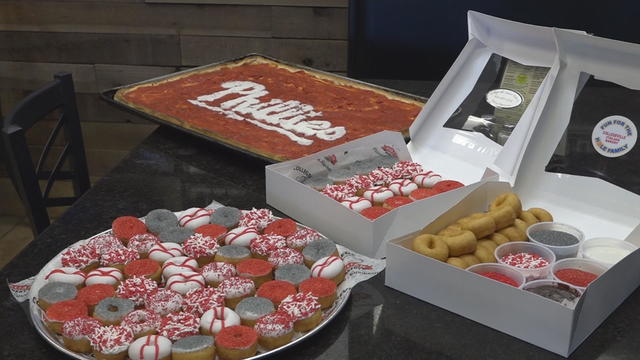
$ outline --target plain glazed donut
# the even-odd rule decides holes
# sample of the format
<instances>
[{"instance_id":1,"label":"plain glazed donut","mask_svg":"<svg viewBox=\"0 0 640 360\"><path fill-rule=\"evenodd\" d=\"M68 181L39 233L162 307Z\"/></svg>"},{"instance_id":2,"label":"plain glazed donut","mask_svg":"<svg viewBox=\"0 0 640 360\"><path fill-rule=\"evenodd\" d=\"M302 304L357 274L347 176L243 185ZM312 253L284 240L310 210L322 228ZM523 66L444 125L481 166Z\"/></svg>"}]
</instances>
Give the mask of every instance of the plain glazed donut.
<instances>
[{"instance_id":1,"label":"plain glazed donut","mask_svg":"<svg viewBox=\"0 0 640 360\"><path fill-rule=\"evenodd\" d=\"M466 266L470 266L478 264L481 262L475 255L471 254L466 254L459 257L468 265Z\"/></svg>"},{"instance_id":2,"label":"plain glazed donut","mask_svg":"<svg viewBox=\"0 0 640 360\"><path fill-rule=\"evenodd\" d=\"M468 216L463 217L457 220L456 223L461 225L467 222L480 216L482 216L486 213L482 213L478 212L479 213L474 213Z\"/></svg>"},{"instance_id":3,"label":"plain glazed donut","mask_svg":"<svg viewBox=\"0 0 640 360\"><path fill-rule=\"evenodd\" d=\"M522 231L526 234L527 229L529 226L526 222L518 218L517 220L516 218L513 225Z\"/></svg>"},{"instance_id":4,"label":"plain glazed donut","mask_svg":"<svg viewBox=\"0 0 640 360\"><path fill-rule=\"evenodd\" d=\"M527 210L523 210L520 215L519 218L529 225L529 226L539 222L539 221L531 212Z\"/></svg>"},{"instance_id":5,"label":"plain glazed donut","mask_svg":"<svg viewBox=\"0 0 640 360\"><path fill-rule=\"evenodd\" d=\"M474 233L476 239L480 239L493 233L496 231L496 224L493 218L485 213L480 214L475 214L469 217L468 219L461 223L463 230L468 230Z\"/></svg>"},{"instance_id":6,"label":"plain glazed donut","mask_svg":"<svg viewBox=\"0 0 640 360\"><path fill-rule=\"evenodd\" d=\"M449 257L446 262L451 265L457 267L461 269L466 269L468 266L466 262L460 258L458 257Z\"/></svg>"},{"instance_id":7,"label":"plain glazed donut","mask_svg":"<svg viewBox=\"0 0 640 360\"><path fill-rule=\"evenodd\" d=\"M513 225L514 221L516 218L516 214L514 210L509 206L502 206L487 212L492 217L495 222L496 226L496 230L499 230L509 226Z\"/></svg>"},{"instance_id":8,"label":"plain glazed donut","mask_svg":"<svg viewBox=\"0 0 640 360\"><path fill-rule=\"evenodd\" d=\"M423 234L416 237L413 242L413 249L417 252L428 257L430 257L440 261L446 261L449 255L449 249L442 236L427 234Z\"/></svg>"},{"instance_id":9,"label":"plain glazed donut","mask_svg":"<svg viewBox=\"0 0 640 360\"><path fill-rule=\"evenodd\" d=\"M525 232L515 226L510 226L499 231L498 233L508 238L510 242L512 242L527 241L527 237Z\"/></svg>"},{"instance_id":10,"label":"plain glazed donut","mask_svg":"<svg viewBox=\"0 0 640 360\"><path fill-rule=\"evenodd\" d=\"M488 239L485 238L485 239L478 240L478 247L482 246L488 249L492 252L493 252L498 245L497 244L495 241Z\"/></svg>"},{"instance_id":11,"label":"plain glazed donut","mask_svg":"<svg viewBox=\"0 0 640 360\"><path fill-rule=\"evenodd\" d=\"M478 258L481 263L492 263L496 262L496 260L494 256L494 252L488 248L484 246L478 246L476 250L473 254L476 258Z\"/></svg>"},{"instance_id":12,"label":"plain glazed donut","mask_svg":"<svg viewBox=\"0 0 640 360\"><path fill-rule=\"evenodd\" d=\"M488 238L491 240L495 242L498 246L508 242L510 241L508 237L498 232L493 234Z\"/></svg>"},{"instance_id":13,"label":"plain glazed donut","mask_svg":"<svg viewBox=\"0 0 640 360\"><path fill-rule=\"evenodd\" d=\"M521 201L515 193L508 192L510 193L504 193L500 195L492 202L490 206L490 210L496 209L502 206L510 206L515 212L518 217L522 210Z\"/></svg>"},{"instance_id":14,"label":"plain glazed donut","mask_svg":"<svg viewBox=\"0 0 640 360\"><path fill-rule=\"evenodd\" d=\"M458 224L451 224L444 229L437 233L437 235L444 236L450 236L458 234L463 230L462 225Z\"/></svg>"},{"instance_id":15,"label":"plain glazed donut","mask_svg":"<svg viewBox=\"0 0 640 360\"><path fill-rule=\"evenodd\" d=\"M443 237L444 242L448 245L449 249L449 255L456 256L472 253L475 251L477 244L477 240L473 232L466 230L460 230L456 235L448 236Z\"/></svg>"},{"instance_id":16,"label":"plain glazed donut","mask_svg":"<svg viewBox=\"0 0 640 360\"><path fill-rule=\"evenodd\" d=\"M530 208L528 211L534 215L540 222L551 222L553 221L553 217L549 212L544 209L540 208Z\"/></svg>"}]
</instances>

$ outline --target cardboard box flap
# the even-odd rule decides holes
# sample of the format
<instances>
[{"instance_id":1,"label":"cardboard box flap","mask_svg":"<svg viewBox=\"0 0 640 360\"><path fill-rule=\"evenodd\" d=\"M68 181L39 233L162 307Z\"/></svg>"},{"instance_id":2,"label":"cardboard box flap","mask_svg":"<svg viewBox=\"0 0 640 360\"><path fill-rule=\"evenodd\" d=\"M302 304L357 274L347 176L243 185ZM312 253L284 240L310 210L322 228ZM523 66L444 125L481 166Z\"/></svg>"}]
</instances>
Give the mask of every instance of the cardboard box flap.
<instances>
[{"instance_id":1,"label":"cardboard box flap","mask_svg":"<svg viewBox=\"0 0 640 360\"><path fill-rule=\"evenodd\" d=\"M500 153L504 153L509 162L496 170L502 179L512 182L517 170L514 164L518 164L536 121L536 107L546 101L550 84L554 78L551 68L555 57L555 45L552 28L524 24L497 18L474 12L468 12L469 40L464 48L410 128L411 141L409 149L414 160L467 184L473 183L481 179L485 169L492 164ZM485 93L480 89L485 87L487 69L492 68L495 55L520 63L516 66L531 66L549 68L549 72L541 71L526 75L520 74L515 70L508 72L506 66L496 82L498 87ZM498 115L514 107L522 107L522 114L505 116L510 119L507 132L490 130L491 136L499 136L493 140L483 133L469 130L483 128L483 124L492 127L504 126ZM507 91L517 101L512 105L498 105L488 97L492 91ZM511 91L510 78L520 79L515 81L529 82L526 88ZM463 128L445 125L456 116L462 117L458 121L465 121ZM496 121L484 120L486 111L496 117ZM477 123L479 127L472 126Z\"/></svg>"},{"instance_id":2,"label":"cardboard box flap","mask_svg":"<svg viewBox=\"0 0 640 360\"><path fill-rule=\"evenodd\" d=\"M640 87L640 45L582 35L556 29L559 51L558 73L531 139L530 144L524 155L515 188L522 198L533 199L533 206L554 208L554 217L562 222L573 224L582 230L587 238L604 236L625 239L640 222L640 196L596 176L606 178L607 166L589 176L565 173L547 172L547 167L552 157L570 153L582 154L586 151L595 154L593 136L600 123L572 136L580 140L569 144L563 149L559 144L565 142L565 134L571 121L574 104L580 91L581 79L586 72L615 84L624 77L624 86L636 89ZM624 157L611 157L596 155L599 162L615 166L617 162L624 161ZM629 176L640 176L636 163L623 170ZM615 108L602 110L600 106L597 111L610 111L613 116L620 110ZM640 152L639 148L633 150L627 156L637 156ZM640 126L640 116L634 119L626 119Z\"/></svg>"}]
</instances>

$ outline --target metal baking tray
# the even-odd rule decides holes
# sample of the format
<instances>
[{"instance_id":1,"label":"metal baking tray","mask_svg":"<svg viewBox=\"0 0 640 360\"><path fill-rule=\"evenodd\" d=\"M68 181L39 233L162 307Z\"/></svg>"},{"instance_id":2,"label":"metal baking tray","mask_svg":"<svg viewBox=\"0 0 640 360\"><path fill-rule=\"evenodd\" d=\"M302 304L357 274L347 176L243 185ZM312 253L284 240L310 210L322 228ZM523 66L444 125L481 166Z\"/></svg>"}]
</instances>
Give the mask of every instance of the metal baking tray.
<instances>
[{"instance_id":1,"label":"metal baking tray","mask_svg":"<svg viewBox=\"0 0 640 360\"><path fill-rule=\"evenodd\" d=\"M210 137L200 132L182 127L172 122L165 120L147 112L139 110L117 101L114 98L117 91L121 89L163 80L209 68L238 62L251 57L259 57L284 65L293 67L310 72L335 78L344 81L382 91L411 100L425 103L428 99L423 97L396 90L335 74L296 64L291 63L264 55L256 53L252 53L241 57L217 62L169 74L130 84L104 90L100 92L101 98L107 102L115 106L160 124L165 125L234 150L265 161L269 163L275 163L280 161L260 154L259 154L232 144L223 140ZM410 141L407 133L404 140Z\"/></svg>"}]
</instances>

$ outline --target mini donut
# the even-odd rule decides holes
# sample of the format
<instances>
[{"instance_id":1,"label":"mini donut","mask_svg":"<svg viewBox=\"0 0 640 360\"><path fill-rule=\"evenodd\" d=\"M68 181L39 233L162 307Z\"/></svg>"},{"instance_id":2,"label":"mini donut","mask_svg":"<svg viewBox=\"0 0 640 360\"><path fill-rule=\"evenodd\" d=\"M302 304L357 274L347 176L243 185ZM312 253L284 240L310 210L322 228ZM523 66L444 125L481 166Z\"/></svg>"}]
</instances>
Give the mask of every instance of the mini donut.
<instances>
[{"instance_id":1,"label":"mini donut","mask_svg":"<svg viewBox=\"0 0 640 360\"><path fill-rule=\"evenodd\" d=\"M170 276L166 279L166 289L172 290L182 295L184 295L191 290L205 287L206 283L204 277L200 273L194 272L184 272L180 273L177 273Z\"/></svg>"},{"instance_id":2,"label":"mini donut","mask_svg":"<svg viewBox=\"0 0 640 360\"><path fill-rule=\"evenodd\" d=\"M175 312L179 312L182 308L184 300L183 296L174 291L164 288L160 288L148 294L148 295L145 299L145 308L154 312L162 316Z\"/></svg>"},{"instance_id":3,"label":"mini donut","mask_svg":"<svg viewBox=\"0 0 640 360\"><path fill-rule=\"evenodd\" d=\"M210 216L213 211L209 209L201 208L194 207L186 210L179 213L178 224L182 227L187 228L193 230L203 225L209 224Z\"/></svg>"},{"instance_id":4,"label":"mini donut","mask_svg":"<svg viewBox=\"0 0 640 360\"><path fill-rule=\"evenodd\" d=\"M387 199L383 202L383 207L388 209L391 210L396 208L410 203L414 201L411 198L403 196L394 196Z\"/></svg>"},{"instance_id":5,"label":"mini donut","mask_svg":"<svg viewBox=\"0 0 640 360\"><path fill-rule=\"evenodd\" d=\"M282 218L272 222L264 229L263 234L275 234L287 237L294 234L297 230L297 226L296 222L291 219L287 218Z\"/></svg>"},{"instance_id":6,"label":"mini donut","mask_svg":"<svg viewBox=\"0 0 640 360\"><path fill-rule=\"evenodd\" d=\"M183 244L185 240L194 234L193 230L186 228L176 227L165 230L158 234L159 240L163 243L169 242L172 243Z\"/></svg>"},{"instance_id":7,"label":"mini donut","mask_svg":"<svg viewBox=\"0 0 640 360\"><path fill-rule=\"evenodd\" d=\"M44 278L49 282L59 282L72 284L78 288L81 288L84 284L87 275L83 272L77 269L70 267L60 267L62 268L57 268L48 273Z\"/></svg>"},{"instance_id":8,"label":"mini donut","mask_svg":"<svg viewBox=\"0 0 640 360\"><path fill-rule=\"evenodd\" d=\"M170 258L183 255L182 248L180 244L169 242L164 243L160 243L152 246L148 253L148 258L160 263L163 263Z\"/></svg>"},{"instance_id":9,"label":"mini donut","mask_svg":"<svg viewBox=\"0 0 640 360\"><path fill-rule=\"evenodd\" d=\"M194 258L185 256L177 256L167 260L163 263L161 271L164 279L168 279L172 275L185 272L200 272L197 261Z\"/></svg>"},{"instance_id":10,"label":"mini donut","mask_svg":"<svg viewBox=\"0 0 640 360\"><path fill-rule=\"evenodd\" d=\"M135 310L127 314L121 321L121 326L131 329L136 339L143 336L155 334L157 328L160 324L161 316L153 311L146 309L138 309L140 310Z\"/></svg>"},{"instance_id":11,"label":"mini donut","mask_svg":"<svg viewBox=\"0 0 640 360\"><path fill-rule=\"evenodd\" d=\"M400 196L409 196L413 191L418 189L418 185L408 179L398 179L390 182L388 187L395 195Z\"/></svg>"},{"instance_id":12,"label":"mini donut","mask_svg":"<svg viewBox=\"0 0 640 360\"><path fill-rule=\"evenodd\" d=\"M474 233L476 239L480 239L493 233L496 229L496 224L492 216L485 213L481 214L476 214L469 217L469 219L461 223L463 230L468 230Z\"/></svg>"},{"instance_id":13,"label":"mini donut","mask_svg":"<svg viewBox=\"0 0 640 360\"><path fill-rule=\"evenodd\" d=\"M321 277L329 279L333 281L338 285L344 280L346 274L345 271L345 265L341 257L333 255L328 257L322 258L317 261L312 265L311 270L311 277Z\"/></svg>"},{"instance_id":14,"label":"mini donut","mask_svg":"<svg viewBox=\"0 0 640 360\"><path fill-rule=\"evenodd\" d=\"M514 224L515 228L516 227L526 234L527 229L529 225L524 221L518 218L519 219L515 219Z\"/></svg>"},{"instance_id":15,"label":"mini donut","mask_svg":"<svg viewBox=\"0 0 640 360\"><path fill-rule=\"evenodd\" d=\"M38 294L38 304L43 310L47 310L48 307L56 303L63 301L71 300L76 298L78 290L73 284L68 283L58 282L53 281L46 284L39 289Z\"/></svg>"},{"instance_id":16,"label":"mini donut","mask_svg":"<svg viewBox=\"0 0 640 360\"><path fill-rule=\"evenodd\" d=\"M354 197L348 197L339 202L346 207L357 212L361 212L363 210L372 206L372 203L368 200L364 198L356 196L352 196Z\"/></svg>"},{"instance_id":17,"label":"mini donut","mask_svg":"<svg viewBox=\"0 0 640 360\"><path fill-rule=\"evenodd\" d=\"M166 209L156 209L149 212L144 218L145 224L150 233L157 234L161 232L170 228L178 227L178 219L176 215L171 211Z\"/></svg>"},{"instance_id":18,"label":"mini donut","mask_svg":"<svg viewBox=\"0 0 640 360\"><path fill-rule=\"evenodd\" d=\"M256 323L254 329L259 336L258 343L263 347L269 350L280 347L288 343L292 340L294 333L294 327L293 320L286 314L277 312L261 317ZM331 281L328 282L336 286Z\"/></svg>"},{"instance_id":19,"label":"mini donut","mask_svg":"<svg viewBox=\"0 0 640 360\"><path fill-rule=\"evenodd\" d=\"M446 236L451 236L459 234L462 229L462 225L455 223L457 224L452 224L447 227L439 232L438 231L437 235Z\"/></svg>"},{"instance_id":20,"label":"mini donut","mask_svg":"<svg viewBox=\"0 0 640 360\"><path fill-rule=\"evenodd\" d=\"M170 359L171 354L172 342L168 338L158 335L146 335L148 336L141 337L131 343L128 349L128 355L131 360L137 360L154 359L163 360Z\"/></svg>"},{"instance_id":21,"label":"mini donut","mask_svg":"<svg viewBox=\"0 0 640 360\"><path fill-rule=\"evenodd\" d=\"M214 339L212 336L202 335L193 335L178 340L171 346L171 360L189 360L210 359L214 359L215 357Z\"/></svg>"},{"instance_id":22,"label":"mini donut","mask_svg":"<svg viewBox=\"0 0 640 360\"><path fill-rule=\"evenodd\" d=\"M414 176L413 180L416 184L422 188L431 188L437 183L441 181L442 179L441 175L435 173L431 171L427 171L426 173L422 173Z\"/></svg>"},{"instance_id":23,"label":"mini donut","mask_svg":"<svg viewBox=\"0 0 640 360\"><path fill-rule=\"evenodd\" d=\"M363 197L371 202L376 205L382 205L386 199L393 197L394 193L388 188L383 186L373 186L365 191L363 194Z\"/></svg>"},{"instance_id":24,"label":"mini donut","mask_svg":"<svg viewBox=\"0 0 640 360\"><path fill-rule=\"evenodd\" d=\"M49 307L43 317L47 327L57 334L61 334L62 332L64 322L78 318L88 316L88 311L87 306L82 300L66 300L54 304Z\"/></svg>"},{"instance_id":25,"label":"mini donut","mask_svg":"<svg viewBox=\"0 0 640 360\"><path fill-rule=\"evenodd\" d=\"M245 247L234 245L226 245L220 247L214 258L214 261L219 262L225 262L235 264L243 260L251 257L251 253L249 249Z\"/></svg>"},{"instance_id":26,"label":"mini donut","mask_svg":"<svg viewBox=\"0 0 640 360\"><path fill-rule=\"evenodd\" d=\"M479 240L478 241L478 247L482 246L488 249L492 252L493 252L498 245L496 242L490 239L485 239L487 238Z\"/></svg>"},{"instance_id":27,"label":"mini donut","mask_svg":"<svg viewBox=\"0 0 640 360\"><path fill-rule=\"evenodd\" d=\"M372 206L372 207L365 209L360 212L361 215L369 219L370 220L374 220L383 215L389 212L390 210L385 208L381 206Z\"/></svg>"},{"instance_id":28,"label":"mini donut","mask_svg":"<svg viewBox=\"0 0 640 360\"><path fill-rule=\"evenodd\" d=\"M433 186L434 189L440 192L445 192L453 190L459 188L464 187L464 184L461 183L457 181L451 180L442 180L444 181L440 181Z\"/></svg>"},{"instance_id":29,"label":"mini donut","mask_svg":"<svg viewBox=\"0 0 640 360\"><path fill-rule=\"evenodd\" d=\"M489 239L495 242L498 246L501 245L510 241L510 239L506 236L500 233L494 233L489 236Z\"/></svg>"},{"instance_id":30,"label":"mini donut","mask_svg":"<svg viewBox=\"0 0 640 360\"><path fill-rule=\"evenodd\" d=\"M263 316L274 312L275 308L273 302L265 297L253 296L242 299L235 308L235 311L240 318L242 325L253 327L258 319Z\"/></svg>"},{"instance_id":31,"label":"mini donut","mask_svg":"<svg viewBox=\"0 0 640 360\"><path fill-rule=\"evenodd\" d=\"M522 210L522 205L520 200L516 194L511 192L507 192L509 193L504 193L498 196L490 205L490 210L496 209L502 206L510 206L515 212L518 217Z\"/></svg>"},{"instance_id":32,"label":"mini donut","mask_svg":"<svg viewBox=\"0 0 640 360\"><path fill-rule=\"evenodd\" d=\"M302 282L307 279L311 278L311 271L307 266L299 264L287 264L289 265L284 265L276 269L274 276L275 280L285 281L297 286Z\"/></svg>"},{"instance_id":33,"label":"mini donut","mask_svg":"<svg viewBox=\"0 0 640 360\"><path fill-rule=\"evenodd\" d=\"M337 248L334 242L326 238L322 238L311 242L303 249L302 254L304 258L304 262L307 267L311 267L315 262L321 258L333 255L339 255Z\"/></svg>"},{"instance_id":34,"label":"mini donut","mask_svg":"<svg viewBox=\"0 0 640 360\"><path fill-rule=\"evenodd\" d=\"M507 237L511 243L512 242L527 241L527 238L526 233L519 228L515 226L510 226L499 231L498 233Z\"/></svg>"},{"instance_id":35,"label":"mini donut","mask_svg":"<svg viewBox=\"0 0 640 360\"><path fill-rule=\"evenodd\" d=\"M96 284L108 284L114 286L118 285L123 279L123 273L119 269L111 267L102 267L94 270L88 273L86 278L85 283L88 286Z\"/></svg>"},{"instance_id":36,"label":"mini donut","mask_svg":"<svg viewBox=\"0 0 640 360\"><path fill-rule=\"evenodd\" d=\"M244 359L252 357L256 354L258 336L253 328L240 325L235 326L224 327L215 338L215 349L219 359L232 360Z\"/></svg>"},{"instance_id":37,"label":"mini donut","mask_svg":"<svg viewBox=\"0 0 640 360\"><path fill-rule=\"evenodd\" d=\"M82 301L86 304L91 314L94 308L99 302L105 298L111 297L115 297L115 290L113 286L108 284L96 284L94 285L87 286L79 290L76 299Z\"/></svg>"},{"instance_id":38,"label":"mini donut","mask_svg":"<svg viewBox=\"0 0 640 360\"><path fill-rule=\"evenodd\" d=\"M480 263L480 261L475 255L471 254L467 254L465 255L461 255L460 258L461 259L469 266L475 265Z\"/></svg>"},{"instance_id":39,"label":"mini donut","mask_svg":"<svg viewBox=\"0 0 640 360\"><path fill-rule=\"evenodd\" d=\"M528 210L523 210L518 218L526 222L528 226L535 224L539 222L538 218L532 213Z\"/></svg>"},{"instance_id":40,"label":"mini donut","mask_svg":"<svg viewBox=\"0 0 640 360\"><path fill-rule=\"evenodd\" d=\"M527 210L532 213L540 222L551 222L553 221L553 217L547 210L540 208L531 208Z\"/></svg>"},{"instance_id":41,"label":"mini donut","mask_svg":"<svg viewBox=\"0 0 640 360\"><path fill-rule=\"evenodd\" d=\"M235 245L245 247L249 247L250 243L254 239L259 235L257 229L250 227L246 227L240 226L231 230L224 235L223 238L225 245Z\"/></svg>"},{"instance_id":42,"label":"mini donut","mask_svg":"<svg viewBox=\"0 0 640 360\"><path fill-rule=\"evenodd\" d=\"M509 226L513 225L514 221L516 218L516 214L512 207L508 206L502 206L488 212L489 215L495 220L496 230L499 230Z\"/></svg>"},{"instance_id":43,"label":"mini donut","mask_svg":"<svg viewBox=\"0 0 640 360\"><path fill-rule=\"evenodd\" d=\"M227 278L221 282L217 289L224 294L225 300L225 305L233 310L241 300L254 295L256 290L254 282L249 279L237 276L235 277Z\"/></svg>"},{"instance_id":44,"label":"mini donut","mask_svg":"<svg viewBox=\"0 0 640 360\"><path fill-rule=\"evenodd\" d=\"M220 236L224 235L227 231L227 228L223 226L215 224L206 224L194 229L194 233L203 235L203 236L212 238L218 240Z\"/></svg>"},{"instance_id":45,"label":"mini donut","mask_svg":"<svg viewBox=\"0 0 640 360\"><path fill-rule=\"evenodd\" d=\"M476 258L478 258L481 263L492 263L496 262L495 256L494 255L494 251L484 246L478 246L473 254Z\"/></svg>"},{"instance_id":46,"label":"mini donut","mask_svg":"<svg viewBox=\"0 0 640 360\"><path fill-rule=\"evenodd\" d=\"M443 237L444 242L448 245L449 249L449 254L453 256L458 256L471 253L475 251L477 244L477 240L473 232L466 230L460 230L458 234Z\"/></svg>"},{"instance_id":47,"label":"mini donut","mask_svg":"<svg viewBox=\"0 0 640 360\"><path fill-rule=\"evenodd\" d=\"M126 245L130 238L136 235L143 234L147 232L147 228L145 224L137 218L132 216L123 216L115 219L112 223L112 231L115 236Z\"/></svg>"},{"instance_id":48,"label":"mini donut","mask_svg":"<svg viewBox=\"0 0 640 360\"><path fill-rule=\"evenodd\" d=\"M457 267L461 269L466 269L468 266L466 262L462 259L458 257L451 257L447 259L446 262L451 265Z\"/></svg>"},{"instance_id":49,"label":"mini donut","mask_svg":"<svg viewBox=\"0 0 640 360\"><path fill-rule=\"evenodd\" d=\"M446 261L449 256L449 249L447 243L444 241L442 236L427 234L423 234L417 236L413 241L413 249L417 252L428 257L430 257L440 261Z\"/></svg>"},{"instance_id":50,"label":"mini donut","mask_svg":"<svg viewBox=\"0 0 640 360\"><path fill-rule=\"evenodd\" d=\"M158 327L158 334L167 337L172 341L176 341L182 338L193 335L199 335L199 318L193 314L182 312L171 313L161 318L160 324Z\"/></svg>"},{"instance_id":51,"label":"mini donut","mask_svg":"<svg viewBox=\"0 0 640 360\"><path fill-rule=\"evenodd\" d=\"M232 228L237 226L239 222L242 215L241 211L234 207L222 207L214 210L214 211L210 218L210 223L219 225L223 226L228 229Z\"/></svg>"},{"instance_id":52,"label":"mini donut","mask_svg":"<svg viewBox=\"0 0 640 360\"><path fill-rule=\"evenodd\" d=\"M272 280L261 285L256 292L256 296L269 299L276 307L286 297L297 293L297 289L291 282L282 280ZM321 278L314 278L312 279L308 278L300 283L301 292L304 292L301 285L311 280L315 279L315 281L324 282L328 281L334 287L334 296L336 287L335 283L327 279ZM321 295L313 293L320 298ZM310 271L305 266L306 272Z\"/></svg>"},{"instance_id":53,"label":"mini donut","mask_svg":"<svg viewBox=\"0 0 640 360\"><path fill-rule=\"evenodd\" d=\"M410 196L408 197L414 201L415 201L431 197L439 194L440 193L436 190L429 188L420 188L411 192Z\"/></svg>"},{"instance_id":54,"label":"mini donut","mask_svg":"<svg viewBox=\"0 0 640 360\"><path fill-rule=\"evenodd\" d=\"M105 325L118 325L126 315L134 311L135 305L132 300L118 297L110 297L102 300L95 306L93 316Z\"/></svg>"}]
</instances>

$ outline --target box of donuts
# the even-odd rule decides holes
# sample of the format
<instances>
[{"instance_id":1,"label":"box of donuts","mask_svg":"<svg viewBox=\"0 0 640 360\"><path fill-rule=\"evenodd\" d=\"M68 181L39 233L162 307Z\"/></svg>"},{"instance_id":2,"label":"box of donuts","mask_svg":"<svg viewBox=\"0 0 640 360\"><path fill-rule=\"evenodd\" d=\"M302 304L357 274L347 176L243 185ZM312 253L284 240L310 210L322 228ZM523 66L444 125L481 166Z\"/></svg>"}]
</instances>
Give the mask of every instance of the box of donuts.
<instances>
[{"instance_id":1,"label":"box of donuts","mask_svg":"<svg viewBox=\"0 0 640 360\"><path fill-rule=\"evenodd\" d=\"M411 140L407 146L399 133L383 132L356 140L298 159L267 166L266 171L267 203L281 211L320 230L336 241L370 257L384 257L386 249L384 242L409 232L419 230L423 224L425 217L435 219L442 209L449 208L480 184L488 167L492 168L500 178L509 181L515 178L522 155L539 115L538 109L546 100L555 69L551 70L555 54L555 45L551 28L523 24L469 12L470 40L410 128Z\"/></svg>"},{"instance_id":2,"label":"box of donuts","mask_svg":"<svg viewBox=\"0 0 640 360\"><path fill-rule=\"evenodd\" d=\"M390 240L387 250L386 285L443 308L563 356L569 356L640 284L640 170L637 166L640 150L636 145L637 129L640 124L640 70L632 65L640 62L640 46L561 30L554 30L558 45L558 75L523 158L518 177L513 186L505 182L485 182L434 220L425 218L424 229Z\"/></svg>"}]
</instances>

